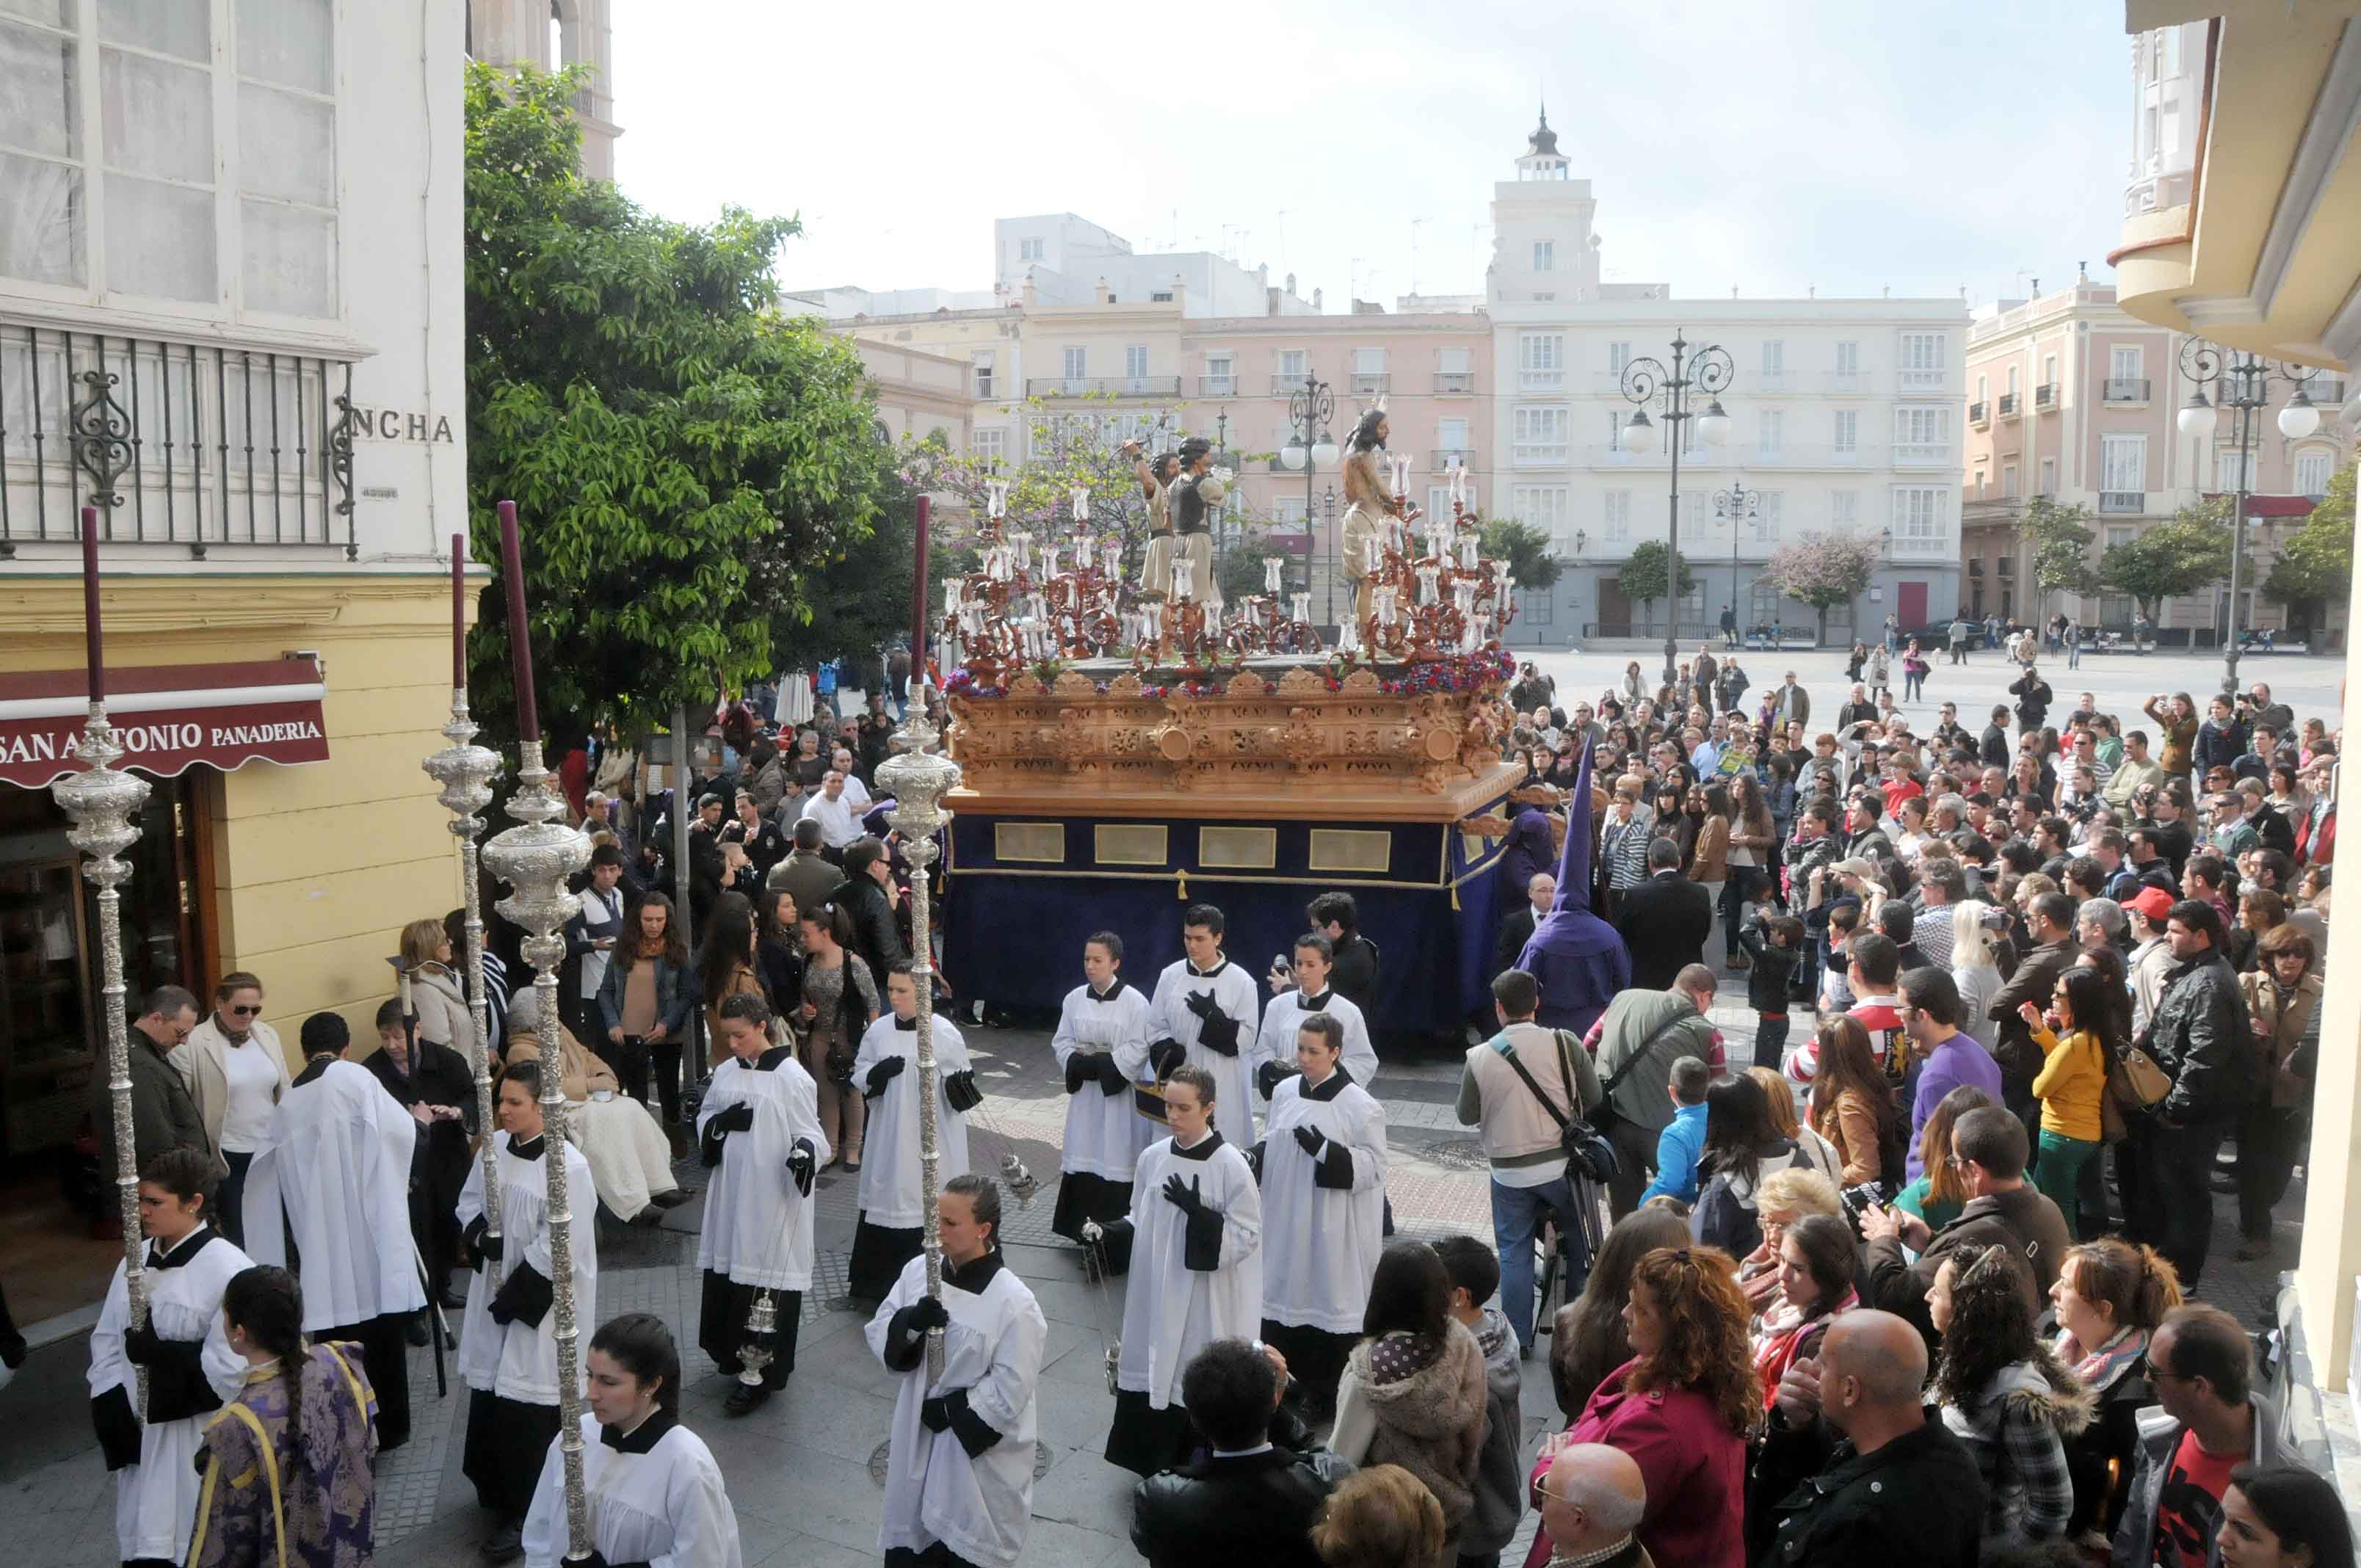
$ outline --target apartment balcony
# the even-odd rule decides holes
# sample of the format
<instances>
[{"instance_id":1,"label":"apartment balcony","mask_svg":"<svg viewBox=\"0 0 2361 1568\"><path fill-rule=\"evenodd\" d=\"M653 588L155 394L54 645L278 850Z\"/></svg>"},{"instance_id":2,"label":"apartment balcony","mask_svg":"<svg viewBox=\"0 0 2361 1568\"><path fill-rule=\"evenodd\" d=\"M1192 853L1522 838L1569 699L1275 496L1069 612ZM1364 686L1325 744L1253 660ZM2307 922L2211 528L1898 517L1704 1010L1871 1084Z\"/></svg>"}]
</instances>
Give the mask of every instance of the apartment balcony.
<instances>
[{"instance_id":1,"label":"apartment balcony","mask_svg":"<svg viewBox=\"0 0 2361 1568\"><path fill-rule=\"evenodd\" d=\"M1998 416L2004 421L2020 417L2021 411L2019 394L2012 392L2002 394L1998 400Z\"/></svg>"},{"instance_id":2,"label":"apartment balcony","mask_svg":"<svg viewBox=\"0 0 2361 1568\"><path fill-rule=\"evenodd\" d=\"M1562 368L1533 369L1527 368L1518 371L1518 387L1521 391L1561 390L1566 384L1566 372Z\"/></svg>"},{"instance_id":3,"label":"apartment balcony","mask_svg":"<svg viewBox=\"0 0 2361 1568\"><path fill-rule=\"evenodd\" d=\"M1371 396L1384 394L1389 390L1390 378L1387 372L1368 373L1356 372L1350 378L1350 390L1356 396Z\"/></svg>"},{"instance_id":4,"label":"apartment balcony","mask_svg":"<svg viewBox=\"0 0 2361 1568\"><path fill-rule=\"evenodd\" d=\"M1909 467L1958 467L1959 461L1956 448L1950 443L1896 443L1891 447L1892 466L1897 468Z\"/></svg>"},{"instance_id":5,"label":"apartment balcony","mask_svg":"<svg viewBox=\"0 0 2361 1568\"><path fill-rule=\"evenodd\" d=\"M2146 378L2111 378L2103 382L2103 400L2105 404L2123 406L2145 405L2150 401L2151 381Z\"/></svg>"},{"instance_id":6,"label":"apartment balcony","mask_svg":"<svg viewBox=\"0 0 2361 1568\"><path fill-rule=\"evenodd\" d=\"M1240 378L1235 376L1207 376L1197 377L1197 395L1202 398L1226 398L1237 396Z\"/></svg>"},{"instance_id":7,"label":"apartment balcony","mask_svg":"<svg viewBox=\"0 0 2361 1568\"><path fill-rule=\"evenodd\" d=\"M1971 425L1979 429L1988 428L1990 422L1990 406L1986 400L1975 400L1969 403L1968 415Z\"/></svg>"},{"instance_id":8,"label":"apartment balcony","mask_svg":"<svg viewBox=\"0 0 2361 1568\"><path fill-rule=\"evenodd\" d=\"M2146 510L2146 493L2142 491L2099 491L2097 510L2103 514L2138 514Z\"/></svg>"},{"instance_id":9,"label":"apartment balcony","mask_svg":"<svg viewBox=\"0 0 2361 1568\"><path fill-rule=\"evenodd\" d=\"M1475 392L1475 378L1472 372L1437 372L1433 378L1433 391L1438 395L1467 395Z\"/></svg>"},{"instance_id":10,"label":"apartment balcony","mask_svg":"<svg viewBox=\"0 0 2361 1568\"><path fill-rule=\"evenodd\" d=\"M201 560L214 544L335 551L356 559L355 454L357 436L432 440L427 416L354 405L350 363L285 353L88 334L10 323L0 328L0 558L12 558L19 544L77 541L80 505L95 500L107 543L182 549Z\"/></svg>"},{"instance_id":11,"label":"apartment balcony","mask_svg":"<svg viewBox=\"0 0 2361 1568\"><path fill-rule=\"evenodd\" d=\"M1176 398L1180 396L1182 378L1178 375L1099 378L1027 378L1026 383L1027 396L1051 399L1116 398Z\"/></svg>"},{"instance_id":12,"label":"apartment balcony","mask_svg":"<svg viewBox=\"0 0 2361 1568\"><path fill-rule=\"evenodd\" d=\"M2058 411L2059 405L2058 386L2054 383L2046 383L2034 388L2034 405L2037 413L2052 413Z\"/></svg>"},{"instance_id":13,"label":"apartment balcony","mask_svg":"<svg viewBox=\"0 0 2361 1568\"><path fill-rule=\"evenodd\" d=\"M1954 560L1958 554L1958 543L1947 529L1930 534L1921 535L1895 534L1888 543L1888 555L1894 562L1919 562Z\"/></svg>"},{"instance_id":14,"label":"apartment balcony","mask_svg":"<svg viewBox=\"0 0 2361 1568\"><path fill-rule=\"evenodd\" d=\"M1472 472L1477 470L1480 466L1477 450L1466 447L1434 449L1429 452L1428 468L1437 475L1446 473L1455 461Z\"/></svg>"},{"instance_id":15,"label":"apartment balcony","mask_svg":"<svg viewBox=\"0 0 2361 1568\"><path fill-rule=\"evenodd\" d=\"M1566 443L1520 443L1512 445L1512 466L1519 467L1562 467L1567 465L1570 448Z\"/></svg>"},{"instance_id":16,"label":"apartment balcony","mask_svg":"<svg viewBox=\"0 0 2361 1568\"><path fill-rule=\"evenodd\" d=\"M1924 369L1904 368L1897 373L1897 385L1899 389L1905 392L1942 391L1948 386L1949 373L1942 369Z\"/></svg>"},{"instance_id":17,"label":"apartment balcony","mask_svg":"<svg viewBox=\"0 0 2361 1568\"><path fill-rule=\"evenodd\" d=\"M1301 390L1305 387L1306 378L1304 374L1273 373L1270 378L1269 395L1273 397L1286 397Z\"/></svg>"}]
</instances>

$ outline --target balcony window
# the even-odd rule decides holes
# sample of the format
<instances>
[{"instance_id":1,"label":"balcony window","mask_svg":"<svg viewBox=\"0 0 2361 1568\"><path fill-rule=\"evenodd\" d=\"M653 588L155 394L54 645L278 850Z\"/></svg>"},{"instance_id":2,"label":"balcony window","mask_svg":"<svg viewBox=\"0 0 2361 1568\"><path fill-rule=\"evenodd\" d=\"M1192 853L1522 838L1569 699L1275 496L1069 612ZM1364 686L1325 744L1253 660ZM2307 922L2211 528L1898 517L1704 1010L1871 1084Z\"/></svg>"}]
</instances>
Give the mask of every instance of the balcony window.
<instances>
[{"instance_id":1,"label":"balcony window","mask_svg":"<svg viewBox=\"0 0 2361 1568\"><path fill-rule=\"evenodd\" d=\"M1893 492L1894 540L1898 551L1920 551L1941 541L1943 533L1942 489L1936 487L1896 487Z\"/></svg>"},{"instance_id":2,"label":"balcony window","mask_svg":"<svg viewBox=\"0 0 2361 1568\"><path fill-rule=\"evenodd\" d=\"M1434 391L1438 393L1471 393L1475 390L1471 351L1466 347L1445 347L1437 350Z\"/></svg>"},{"instance_id":3,"label":"balcony window","mask_svg":"<svg viewBox=\"0 0 2361 1568\"><path fill-rule=\"evenodd\" d=\"M1940 333L1905 332L1900 334L1899 386L1905 390L1938 389L1946 383L1946 335Z\"/></svg>"},{"instance_id":4,"label":"balcony window","mask_svg":"<svg viewBox=\"0 0 2361 1568\"><path fill-rule=\"evenodd\" d=\"M1206 361L1206 370L1201 383L1200 394L1208 397L1229 397L1235 395L1235 378L1233 373L1234 359L1228 355L1208 355Z\"/></svg>"},{"instance_id":5,"label":"balcony window","mask_svg":"<svg viewBox=\"0 0 2361 1568\"><path fill-rule=\"evenodd\" d=\"M1758 455L1767 458L1775 458L1781 455L1784 447L1784 415L1783 411L1764 411L1758 415Z\"/></svg>"},{"instance_id":6,"label":"balcony window","mask_svg":"<svg viewBox=\"0 0 2361 1568\"><path fill-rule=\"evenodd\" d=\"M1907 406L1895 409L1893 461L1898 466L1938 464L1949 457L1948 409Z\"/></svg>"},{"instance_id":7,"label":"balcony window","mask_svg":"<svg viewBox=\"0 0 2361 1568\"><path fill-rule=\"evenodd\" d=\"M2145 466L2147 439L2145 434L2102 433L2101 441L2100 511L2137 512L2145 506Z\"/></svg>"},{"instance_id":8,"label":"balcony window","mask_svg":"<svg viewBox=\"0 0 2361 1568\"><path fill-rule=\"evenodd\" d=\"M1570 410L1561 407L1519 407L1512 411L1512 461L1518 465L1563 464L1566 461Z\"/></svg>"},{"instance_id":9,"label":"balcony window","mask_svg":"<svg viewBox=\"0 0 2361 1568\"><path fill-rule=\"evenodd\" d=\"M1839 341L1834 346L1834 372L1841 385L1849 382L1861 374L1861 343L1854 340Z\"/></svg>"},{"instance_id":10,"label":"balcony window","mask_svg":"<svg viewBox=\"0 0 2361 1568\"><path fill-rule=\"evenodd\" d=\"M1069 345L1062 349L1062 375L1069 381L1078 381L1087 378L1087 351L1085 346Z\"/></svg>"},{"instance_id":11,"label":"balcony window","mask_svg":"<svg viewBox=\"0 0 2361 1568\"><path fill-rule=\"evenodd\" d=\"M994 377L996 359L994 351L986 350L971 353L971 368L974 396L980 399L991 399L994 395Z\"/></svg>"},{"instance_id":12,"label":"balcony window","mask_svg":"<svg viewBox=\"0 0 2361 1568\"><path fill-rule=\"evenodd\" d=\"M1833 412L1833 454L1841 460L1850 460L1858 455L1858 436L1859 418L1858 411L1853 410L1839 410Z\"/></svg>"},{"instance_id":13,"label":"balcony window","mask_svg":"<svg viewBox=\"0 0 2361 1568\"><path fill-rule=\"evenodd\" d=\"M1519 385L1521 389L1556 389L1564 385L1565 367L1565 336L1559 333L1525 332L1519 334Z\"/></svg>"},{"instance_id":14,"label":"balcony window","mask_svg":"<svg viewBox=\"0 0 2361 1568\"><path fill-rule=\"evenodd\" d=\"M1602 531L1604 538L1610 543L1624 543L1630 540L1631 493L1629 489L1605 491L1602 499Z\"/></svg>"},{"instance_id":15,"label":"balcony window","mask_svg":"<svg viewBox=\"0 0 2361 1568\"><path fill-rule=\"evenodd\" d=\"M1354 350L1354 370L1351 382L1351 389L1355 395L1368 395L1386 392L1389 388L1387 371L1386 350L1381 347L1363 347Z\"/></svg>"},{"instance_id":16,"label":"balcony window","mask_svg":"<svg viewBox=\"0 0 2361 1568\"><path fill-rule=\"evenodd\" d=\"M1767 380L1783 379L1784 375L1784 340L1766 340L1762 346L1762 376Z\"/></svg>"},{"instance_id":17,"label":"balcony window","mask_svg":"<svg viewBox=\"0 0 2361 1568\"><path fill-rule=\"evenodd\" d=\"M1550 240L1537 240L1532 243L1532 270L1538 273L1554 271L1554 242Z\"/></svg>"}]
</instances>

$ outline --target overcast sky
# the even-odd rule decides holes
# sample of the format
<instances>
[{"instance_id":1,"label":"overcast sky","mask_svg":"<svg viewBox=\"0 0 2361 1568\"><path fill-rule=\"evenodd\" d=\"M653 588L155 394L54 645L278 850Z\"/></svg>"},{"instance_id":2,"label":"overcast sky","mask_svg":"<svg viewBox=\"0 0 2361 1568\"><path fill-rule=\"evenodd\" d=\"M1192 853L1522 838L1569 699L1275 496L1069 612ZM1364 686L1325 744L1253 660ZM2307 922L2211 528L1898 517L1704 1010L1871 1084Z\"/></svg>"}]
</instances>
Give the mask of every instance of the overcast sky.
<instances>
[{"instance_id":1,"label":"overcast sky","mask_svg":"<svg viewBox=\"0 0 2361 1568\"><path fill-rule=\"evenodd\" d=\"M797 0L614 0L618 179L630 196L675 219L708 221L726 202L803 219L778 268L784 286L988 288L994 217L1071 210L1126 236L1137 250L1211 248L1323 289L1332 312L1349 297L1480 291L1488 258L1490 181L1511 177L1542 93L1575 176L1592 181L1607 279L1671 282L1679 296L1906 294L1989 300L2068 281L2081 260L2100 279L2119 232L2129 139L2128 47L2114 0L1982 0L1973 6L1675 0L1642 5L1221 0L1175 7L1116 5L952 5L935 0L811 5Z\"/></svg>"}]
</instances>

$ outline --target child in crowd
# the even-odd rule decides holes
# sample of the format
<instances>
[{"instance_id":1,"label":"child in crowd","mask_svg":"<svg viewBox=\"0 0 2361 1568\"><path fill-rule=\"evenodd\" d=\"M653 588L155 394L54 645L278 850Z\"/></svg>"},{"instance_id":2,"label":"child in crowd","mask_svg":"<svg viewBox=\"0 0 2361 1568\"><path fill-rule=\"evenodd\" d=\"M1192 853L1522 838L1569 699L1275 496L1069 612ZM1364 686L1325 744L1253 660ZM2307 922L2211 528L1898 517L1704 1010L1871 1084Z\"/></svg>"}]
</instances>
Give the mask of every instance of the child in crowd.
<instances>
[{"instance_id":1,"label":"child in crowd","mask_svg":"<svg viewBox=\"0 0 2361 1568\"><path fill-rule=\"evenodd\" d=\"M1449 1313L1474 1334L1486 1360L1487 1419L1472 1484L1475 1505L1458 1537L1458 1568L1497 1568L1500 1554L1513 1537L1524 1506L1523 1472L1521 1457L1522 1410L1519 1343L1504 1313L1481 1304L1495 1295L1500 1276L1497 1255L1479 1240L1464 1234L1451 1236L1434 1245L1451 1284Z\"/></svg>"},{"instance_id":2,"label":"child in crowd","mask_svg":"<svg viewBox=\"0 0 2361 1568\"><path fill-rule=\"evenodd\" d=\"M1795 967L1803 957L1804 924L1793 916L1759 908L1741 931L1741 943L1749 959L1748 1000L1758 1017L1753 1063L1779 1069L1788 1032L1788 1013ZM1694 1192L1684 1196L1693 1202Z\"/></svg>"}]
</instances>

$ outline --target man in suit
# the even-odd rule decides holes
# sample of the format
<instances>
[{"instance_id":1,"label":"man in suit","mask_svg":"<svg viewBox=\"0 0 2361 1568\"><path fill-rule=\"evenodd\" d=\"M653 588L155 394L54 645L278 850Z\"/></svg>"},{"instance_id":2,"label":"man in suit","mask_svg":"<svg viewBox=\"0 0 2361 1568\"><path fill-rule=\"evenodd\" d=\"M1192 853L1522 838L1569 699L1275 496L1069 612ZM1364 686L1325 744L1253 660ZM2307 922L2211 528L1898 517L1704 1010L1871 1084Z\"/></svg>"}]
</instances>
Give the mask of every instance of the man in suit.
<instances>
[{"instance_id":1,"label":"man in suit","mask_svg":"<svg viewBox=\"0 0 2361 1568\"><path fill-rule=\"evenodd\" d=\"M1672 839L1657 838L1647 850L1648 879L1625 892L1616 927L1632 957L1632 988L1666 991L1684 967L1701 964L1704 944L1713 927L1712 899L1706 890L1679 873L1679 849Z\"/></svg>"},{"instance_id":2,"label":"man in suit","mask_svg":"<svg viewBox=\"0 0 2361 1568\"><path fill-rule=\"evenodd\" d=\"M1554 902L1557 883L1554 873L1544 871L1533 873L1526 883L1527 901L1504 918L1496 942L1492 970L1494 976L1516 967L1518 959L1532 938L1538 920L1548 913Z\"/></svg>"},{"instance_id":3,"label":"man in suit","mask_svg":"<svg viewBox=\"0 0 2361 1568\"><path fill-rule=\"evenodd\" d=\"M1809 724L1811 705L1808 693L1797 684L1795 673L1791 670L1785 673L1784 681L1776 695L1773 711L1775 720L1780 724Z\"/></svg>"}]
</instances>

